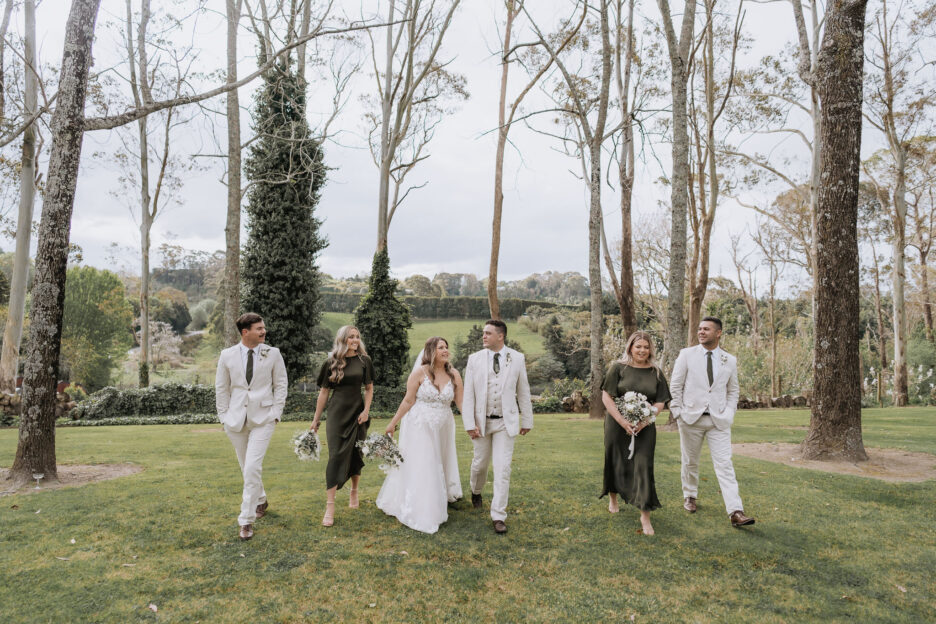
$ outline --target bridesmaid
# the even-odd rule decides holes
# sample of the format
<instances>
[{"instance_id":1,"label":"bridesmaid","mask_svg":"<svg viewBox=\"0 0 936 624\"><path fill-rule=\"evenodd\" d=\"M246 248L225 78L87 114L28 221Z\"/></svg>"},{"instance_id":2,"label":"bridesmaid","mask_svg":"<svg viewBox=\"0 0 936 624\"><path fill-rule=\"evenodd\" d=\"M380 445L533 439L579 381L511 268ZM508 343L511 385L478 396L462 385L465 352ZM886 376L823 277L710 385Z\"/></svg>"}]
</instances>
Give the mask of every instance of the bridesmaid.
<instances>
[{"instance_id":1,"label":"bridesmaid","mask_svg":"<svg viewBox=\"0 0 936 624\"><path fill-rule=\"evenodd\" d=\"M643 534L654 535L649 512L660 507L655 488L653 463L656 438L655 424L645 424L635 427L623 418L613 400L630 391L644 394L657 415L671 398L667 380L655 362L655 352L651 335L642 331L636 331L628 338L622 358L611 365L603 381L602 401L607 411L604 432L605 447L604 484L601 496L609 495L609 513L619 512L617 494L626 502L639 508ZM636 435L634 456L628 460L630 441Z\"/></svg>"},{"instance_id":2,"label":"bridesmaid","mask_svg":"<svg viewBox=\"0 0 936 624\"><path fill-rule=\"evenodd\" d=\"M350 479L349 508L359 508L358 485L362 468L364 464L360 449L355 446L356 442L365 438L369 422L369 411L373 397L374 372L372 363L366 352L358 329L352 326L343 326L338 331L331 351L322 366L317 381L320 389L311 430L318 431L322 413L327 407L328 421L326 432L329 455L326 471L327 503L322 523L326 527L334 525L335 493ZM362 385L364 389L363 400L361 392Z\"/></svg>"}]
</instances>

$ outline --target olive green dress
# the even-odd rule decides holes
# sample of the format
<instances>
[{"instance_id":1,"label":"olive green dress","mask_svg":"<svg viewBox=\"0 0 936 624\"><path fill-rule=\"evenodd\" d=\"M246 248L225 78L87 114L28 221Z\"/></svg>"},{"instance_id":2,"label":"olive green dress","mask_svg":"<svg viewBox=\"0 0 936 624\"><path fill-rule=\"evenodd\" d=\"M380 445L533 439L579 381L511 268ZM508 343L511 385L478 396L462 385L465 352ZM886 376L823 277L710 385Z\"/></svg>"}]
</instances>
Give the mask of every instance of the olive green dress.
<instances>
[{"instance_id":1,"label":"olive green dress","mask_svg":"<svg viewBox=\"0 0 936 624\"><path fill-rule=\"evenodd\" d=\"M628 460L631 437L611 415L607 413L604 430L605 451L603 497L610 492L617 493L624 501L643 511L651 511L661 507L655 490L654 473L654 455L656 439L656 427L652 423L640 431L636 437L634 455ZM650 404L666 403L672 398L665 377L654 368L635 368L616 361L609 369L604 379L602 389L615 399L630 391L644 394Z\"/></svg>"},{"instance_id":2,"label":"olive green dress","mask_svg":"<svg viewBox=\"0 0 936 624\"><path fill-rule=\"evenodd\" d=\"M362 387L373 383L374 377L373 363L367 355L358 355L347 359L343 377L336 385L328 380L330 373L328 359L323 364L317 380L318 387L332 390L327 406L326 436L329 455L326 470L326 489L336 487L340 489L350 477L360 475L364 462L360 450L355 445L357 441L365 439L369 421L359 425L357 420L364 409Z\"/></svg>"}]
</instances>

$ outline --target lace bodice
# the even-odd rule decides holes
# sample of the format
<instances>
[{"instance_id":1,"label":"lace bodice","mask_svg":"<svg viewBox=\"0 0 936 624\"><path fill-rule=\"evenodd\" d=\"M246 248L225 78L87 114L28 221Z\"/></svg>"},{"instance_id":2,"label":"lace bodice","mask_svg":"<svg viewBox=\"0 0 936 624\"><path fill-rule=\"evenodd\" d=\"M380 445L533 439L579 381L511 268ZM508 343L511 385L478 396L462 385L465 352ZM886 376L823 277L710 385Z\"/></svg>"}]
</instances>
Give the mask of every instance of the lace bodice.
<instances>
[{"instance_id":1,"label":"lace bodice","mask_svg":"<svg viewBox=\"0 0 936 624\"><path fill-rule=\"evenodd\" d=\"M439 392L437 387L433 384L430 378L426 376L421 383L417 393L417 404L421 402L429 404L432 407L444 407L448 408L454 399L454 385L450 379L441 392Z\"/></svg>"}]
</instances>

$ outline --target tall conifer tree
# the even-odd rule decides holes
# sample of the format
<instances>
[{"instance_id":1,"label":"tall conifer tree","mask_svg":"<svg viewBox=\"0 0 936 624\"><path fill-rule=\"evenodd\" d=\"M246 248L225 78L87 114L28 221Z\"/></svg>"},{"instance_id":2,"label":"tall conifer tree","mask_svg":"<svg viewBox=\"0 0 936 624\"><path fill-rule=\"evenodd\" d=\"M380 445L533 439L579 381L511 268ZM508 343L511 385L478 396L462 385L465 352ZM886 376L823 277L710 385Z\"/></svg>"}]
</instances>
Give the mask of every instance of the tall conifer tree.
<instances>
[{"instance_id":1,"label":"tall conifer tree","mask_svg":"<svg viewBox=\"0 0 936 624\"><path fill-rule=\"evenodd\" d=\"M328 243L319 231L321 223L314 215L325 179L322 145L311 134L305 115L306 105L305 81L287 64L273 67L264 77L264 86L257 96L252 117L257 138L251 146L244 168L250 184L246 211L248 239L242 256L242 310L255 312L264 317L271 344L281 349L290 380L294 382L308 373L310 364L309 355L315 327L321 318L319 287L322 279L315 259Z\"/></svg>"}]
</instances>

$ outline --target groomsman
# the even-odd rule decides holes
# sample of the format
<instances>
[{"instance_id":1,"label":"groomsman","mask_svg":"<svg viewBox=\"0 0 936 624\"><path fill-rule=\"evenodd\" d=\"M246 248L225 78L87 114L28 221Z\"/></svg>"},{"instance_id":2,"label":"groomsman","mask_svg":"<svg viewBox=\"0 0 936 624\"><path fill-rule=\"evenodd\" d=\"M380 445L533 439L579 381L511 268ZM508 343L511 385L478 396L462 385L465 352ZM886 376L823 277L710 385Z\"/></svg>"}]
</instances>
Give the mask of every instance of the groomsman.
<instances>
[{"instance_id":1,"label":"groomsman","mask_svg":"<svg viewBox=\"0 0 936 624\"><path fill-rule=\"evenodd\" d=\"M681 446L681 476L685 510L693 514L697 509L699 472L698 465L702 442L707 438L715 472L731 525L737 527L755 524L755 520L745 515L732 462L731 427L739 396L736 358L721 349L719 343L722 332L722 322L716 317L705 317L700 323L698 329L699 344L681 350L674 367L670 387L672 398L670 409L678 424Z\"/></svg>"},{"instance_id":2,"label":"groomsman","mask_svg":"<svg viewBox=\"0 0 936 624\"><path fill-rule=\"evenodd\" d=\"M495 533L502 534L507 532L506 517L513 447L516 435L526 435L533 427L532 403L523 354L505 346L507 327L502 320L488 320L484 327L482 337L484 349L471 355L466 368L462 410L463 424L474 445L474 454L471 466L470 485L473 507L482 508L482 490L487 478L488 468L493 459L494 482L490 512Z\"/></svg>"},{"instance_id":3,"label":"groomsman","mask_svg":"<svg viewBox=\"0 0 936 624\"><path fill-rule=\"evenodd\" d=\"M266 333L263 319L255 313L247 313L237 318L236 325L241 335L241 342L222 351L218 363L216 378L216 401L217 413L227 435L233 444L243 477L242 502L238 519L240 540L248 540L254 535L253 523L267 512L268 504L262 481L262 463L276 424L281 418L287 395L287 372L279 350L264 344Z\"/></svg>"}]
</instances>

